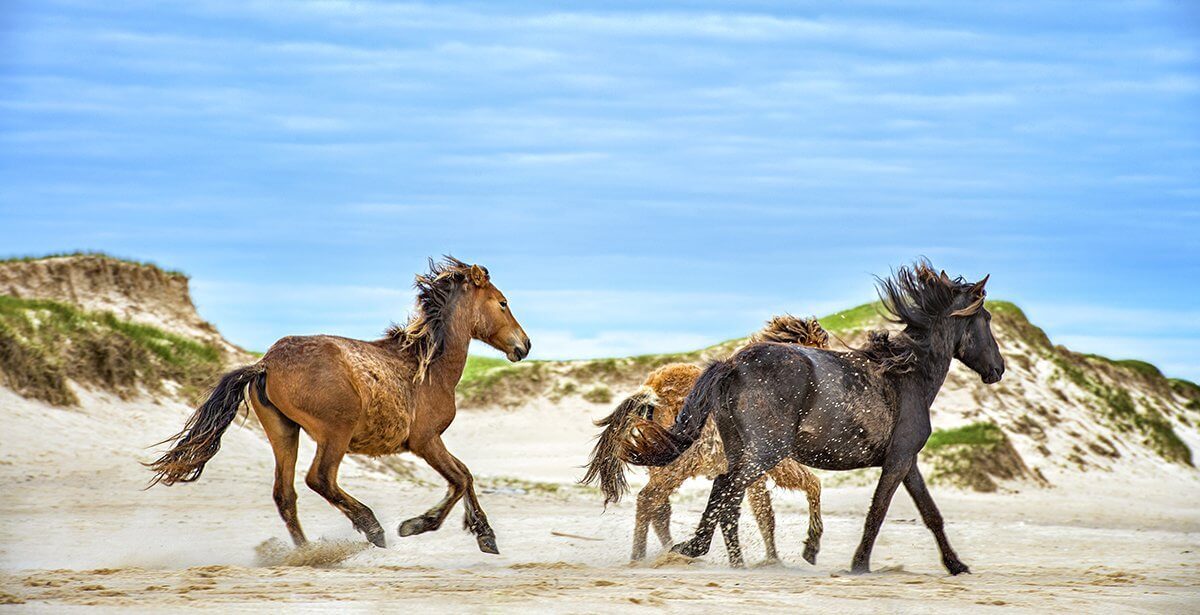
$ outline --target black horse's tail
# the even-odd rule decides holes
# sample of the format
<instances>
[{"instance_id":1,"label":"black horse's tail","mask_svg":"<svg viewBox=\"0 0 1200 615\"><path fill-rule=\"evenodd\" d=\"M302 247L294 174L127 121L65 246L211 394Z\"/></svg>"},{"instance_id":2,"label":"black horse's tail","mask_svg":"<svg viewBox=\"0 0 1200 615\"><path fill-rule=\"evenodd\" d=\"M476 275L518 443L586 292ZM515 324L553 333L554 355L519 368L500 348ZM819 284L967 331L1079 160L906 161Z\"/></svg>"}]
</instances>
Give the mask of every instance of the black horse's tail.
<instances>
[{"instance_id":1,"label":"black horse's tail","mask_svg":"<svg viewBox=\"0 0 1200 615\"><path fill-rule=\"evenodd\" d=\"M605 497L604 503L617 502L629 488L624 473L625 463L622 459L621 449L638 419L652 419L654 410L658 402L657 394L652 388L645 386L626 399L609 415L594 422L595 425L605 428L598 437L584 476L579 482L584 485L597 482Z\"/></svg>"},{"instance_id":2,"label":"black horse's tail","mask_svg":"<svg viewBox=\"0 0 1200 615\"><path fill-rule=\"evenodd\" d=\"M211 392L207 399L190 417L181 431L160 443L174 442L172 448L155 461L147 465L155 474L148 487L161 483L168 486L180 482L193 482L199 478L205 465L219 450L221 437L236 417L243 402L247 385L255 383L257 396L265 401L265 367L258 363L236 369L225 374Z\"/></svg>"},{"instance_id":3,"label":"black horse's tail","mask_svg":"<svg viewBox=\"0 0 1200 615\"><path fill-rule=\"evenodd\" d=\"M736 378L736 368L731 360L712 362L700 376L687 396L674 424L668 430L651 421L639 421L635 424L631 440L621 449L625 460L636 465L651 466L663 466L672 462L691 446L700 435L708 417L718 404L725 404L729 402L731 386Z\"/></svg>"}]
</instances>

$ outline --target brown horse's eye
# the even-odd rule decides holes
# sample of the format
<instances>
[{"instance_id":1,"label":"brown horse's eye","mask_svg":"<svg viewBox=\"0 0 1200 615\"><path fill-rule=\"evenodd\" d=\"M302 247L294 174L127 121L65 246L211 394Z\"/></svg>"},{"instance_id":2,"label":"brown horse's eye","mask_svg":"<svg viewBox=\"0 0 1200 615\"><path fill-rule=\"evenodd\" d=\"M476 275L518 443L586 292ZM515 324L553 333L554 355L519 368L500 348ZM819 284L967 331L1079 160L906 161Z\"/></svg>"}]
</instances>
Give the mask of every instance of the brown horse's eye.
<instances>
[{"instance_id":1,"label":"brown horse's eye","mask_svg":"<svg viewBox=\"0 0 1200 615\"><path fill-rule=\"evenodd\" d=\"M508 306L508 304L506 300L501 300L499 303L502 308L506 309Z\"/></svg>"}]
</instances>

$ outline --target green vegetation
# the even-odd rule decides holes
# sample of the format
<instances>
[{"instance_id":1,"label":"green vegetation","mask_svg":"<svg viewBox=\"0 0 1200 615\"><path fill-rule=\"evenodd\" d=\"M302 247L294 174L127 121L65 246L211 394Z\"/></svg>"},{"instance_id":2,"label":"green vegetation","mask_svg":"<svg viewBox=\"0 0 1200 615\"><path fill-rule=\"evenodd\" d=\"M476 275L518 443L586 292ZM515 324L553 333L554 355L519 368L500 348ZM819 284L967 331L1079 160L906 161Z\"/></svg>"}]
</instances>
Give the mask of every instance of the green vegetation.
<instances>
[{"instance_id":1,"label":"green vegetation","mask_svg":"<svg viewBox=\"0 0 1200 615\"><path fill-rule=\"evenodd\" d=\"M931 451L954 445L985 446L991 446L1004 442L1006 437L1002 430L994 424L989 422L978 422L957 428L946 430L935 430L927 441L925 449Z\"/></svg>"},{"instance_id":2,"label":"green vegetation","mask_svg":"<svg viewBox=\"0 0 1200 615\"><path fill-rule=\"evenodd\" d=\"M583 399L590 402L600 404L605 404L611 402L613 397L612 391L606 386L602 384L598 384L585 391L582 395Z\"/></svg>"},{"instance_id":3,"label":"green vegetation","mask_svg":"<svg viewBox=\"0 0 1200 615\"><path fill-rule=\"evenodd\" d=\"M496 368L504 367L509 365L509 361L502 359L476 356L472 355L467 358L466 365L460 381L460 387L462 382L470 382L482 377L487 372Z\"/></svg>"},{"instance_id":4,"label":"green vegetation","mask_svg":"<svg viewBox=\"0 0 1200 615\"><path fill-rule=\"evenodd\" d=\"M78 257L96 257L108 260L148 267L152 267L171 275L186 276L182 271L164 268L150 261L144 261L116 256L100 251L72 251L70 252L60 252L41 255L17 255L5 257L0 257L0 263L21 262L33 262L55 258Z\"/></svg>"},{"instance_id":5,"label":"green vegetation","mask_svg":"<svg viewBox=\"0 0 1200 615\"><path fill-rule=\"evenodd\" d=\"M878 326L882 321L883 308L880 302L876 301L857 306L819 319L820 324L829 332L843 332L866 329Z\"/></svg>"},{"instance_id":6,"label":"green vegetation","mask_svg":"<svg viewBox=\"0 0 1200 615\"><path fill-rule=\"evenodd\" d=\"M1144 443L1162 457L1171 462L1192 466L1190 447L1175 433L1171 424L1158 408L1145 407L1139 412L1138 405L1126 389L1119 386L1111 386L1087 376L1078 364L1069 360L1070 353L1064 349L1057 349L1058 353L1050 357L1062 373L1072 382L1102 402L1102 413L1119 432L1141 434ZM1137 370L1145 375L1139 368L1123 364L1129 362L1116 362L1092 355L1076 355L1104 361ZM1155 367L1154 371L1160 379L1161 375Z\"/></svg>"},{"instance_id":7,"label":"green vegetation","mask_svg":"<svg viewBox=\"0 0 1200 615\"><path fill-rule=\"evenodd\" d=\"M932 433L921 455L932 469L929 475L930 482L944 483L984 492L992 492L998 490L997 480L1010 480L1031 476L1031 474L1003 431L995 424L988 422L978 422L957 428L945 430L937 430Z\"/></svg>"},{"instance_id":8,"label":"green vegetation","mask_svg":"<svg viewBox=\"0 0 1200 615\"><path fill-rule=\"evenodd\" d=\"M159 390L163 380L172 380L180 384L185 395L193 395L212 383L223 367L219 348L148 326L121 320L108 312L87 312L73 306L55 301L0 296L0 369L9 386L20 394L59 405L72 405L78 401L67 385L68 379L96 386L125 397L134 394L140 386L153 391Z\"/></svg>"}]
</instances>

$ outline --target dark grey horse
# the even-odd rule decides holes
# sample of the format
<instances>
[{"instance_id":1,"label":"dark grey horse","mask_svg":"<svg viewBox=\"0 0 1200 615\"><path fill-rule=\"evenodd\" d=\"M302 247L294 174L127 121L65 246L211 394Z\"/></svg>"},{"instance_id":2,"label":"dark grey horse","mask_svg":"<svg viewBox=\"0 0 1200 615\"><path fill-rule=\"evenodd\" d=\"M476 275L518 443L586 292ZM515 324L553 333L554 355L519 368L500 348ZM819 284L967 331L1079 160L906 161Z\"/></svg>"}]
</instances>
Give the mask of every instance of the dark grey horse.
<instances>
[{"instance_id":1,"label":"dark grey horse","mask_svg":"<svg viewBox=\"0 0 1200 615\"><path fill-rule=\"evenodd\" d=\"M784 344L762 343L749 346L727 360L711 363L692 389L673 425L667 429L650 422L640 422L622 454L628 461L641 465L664 465L675 459L696 440L710 412L714 415L728 457L728 471L717 478L694 538L673 547L674 552L693 557L707 553L716 526L719 522L732 561L742 566L737 530L739 506L747 487L789 454L803 465L830 470L882 467L851 572L868 573L871 550L896 489L902 481L939 546L944 565L952 575L969 571L946 540L943 520L917 467L917 456L931 433L929 410L948 373L952 359L958 359L980 375L987 385L1000 381L1005 366L990 327L991 316L983 306L987 277L974 284L936 273L924 260L879 282L880 298L893 320L904 325L903 333L873 332L866 347L847 353Z\"/></svg>"}]
</instances>

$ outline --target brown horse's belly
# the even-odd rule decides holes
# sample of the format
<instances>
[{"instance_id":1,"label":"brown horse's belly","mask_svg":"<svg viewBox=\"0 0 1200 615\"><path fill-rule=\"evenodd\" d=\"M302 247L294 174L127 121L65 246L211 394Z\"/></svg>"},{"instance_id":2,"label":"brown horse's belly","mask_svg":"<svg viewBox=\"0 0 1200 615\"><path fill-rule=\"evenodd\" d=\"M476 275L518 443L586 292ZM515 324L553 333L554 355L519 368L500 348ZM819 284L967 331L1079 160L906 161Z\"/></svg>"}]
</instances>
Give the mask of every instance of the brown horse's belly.
<instances>
[{"instance_id":1,"label":"brown horse's belly","mask_svg":"<svg viewBox=\"0 0 1200 615\"><path fill-rule=\"evenodd\" d=\"M393 374L382 372L360 383L360 395L362 399L362 414L349 445L349 452L376 456L406 452L412 420L411 391L404 387L388 386L396 381Z\"/></svg>"}]
</instances>

